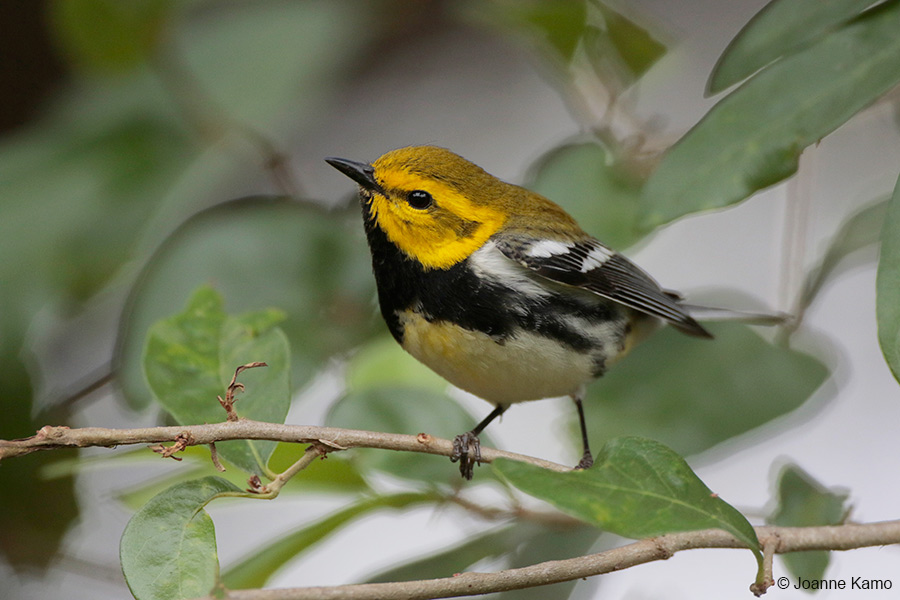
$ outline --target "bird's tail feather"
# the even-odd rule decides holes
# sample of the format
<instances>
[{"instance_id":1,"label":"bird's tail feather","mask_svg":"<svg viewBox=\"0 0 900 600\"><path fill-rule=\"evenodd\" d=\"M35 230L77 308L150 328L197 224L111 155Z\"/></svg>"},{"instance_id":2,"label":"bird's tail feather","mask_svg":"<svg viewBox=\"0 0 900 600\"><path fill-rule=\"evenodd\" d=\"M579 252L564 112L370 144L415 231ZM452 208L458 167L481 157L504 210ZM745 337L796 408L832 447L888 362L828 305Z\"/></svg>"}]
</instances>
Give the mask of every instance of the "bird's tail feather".
<instances>
[{"instance_id":1,"label":"bird's tail feather","mask_svg":"<svg viewBox=\"0 0 900 600\"><path fill-rule=\"evenodd\" d=\"M794 317L786 313L772 313L739 311L728 309L687 304L680 305L690 316L698 321L739 322L754 325L774 326L788 324Z\"/></svg>"}]
</instances>

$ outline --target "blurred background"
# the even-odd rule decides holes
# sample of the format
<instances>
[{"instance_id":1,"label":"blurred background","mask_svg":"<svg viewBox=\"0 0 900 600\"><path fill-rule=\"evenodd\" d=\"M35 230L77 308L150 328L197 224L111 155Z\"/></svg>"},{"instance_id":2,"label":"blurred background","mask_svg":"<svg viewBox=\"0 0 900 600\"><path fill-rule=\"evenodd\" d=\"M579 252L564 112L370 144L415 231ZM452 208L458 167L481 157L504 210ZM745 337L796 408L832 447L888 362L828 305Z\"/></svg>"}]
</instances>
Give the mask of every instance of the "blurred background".
<instances>
[{"instance_id":1,"label":"blurred background","mask_svg":"<svg viewBox=\"0 0 900 600\"><path fill-rule=\"evenodd\" d=\"M131 427L167 422L143 381L139 359L149 324L182 309L193 289L212 283L233 313L273 306L285 311L296 394L287 423L338 423L379 430L380 400L402 396L413 407L423 395L452 396L476 423L489 405L445 386L393 347L375 307L374 289L352 185L322 161L326 155L368 161L395 147L425 143L448 147L503 179L539 189L574 213L588 230L625 253L669 287L699 302L795 312L804 284L819 265L827 271L788 350L753 363L755 349L735 350L745 334L721 330L723 345L699 353L693 368L668 357L685 342L667 334L622 365L623 374L594 384L588 409L597 446L614 434L642 432L685 454L708 486L759 524L775 510L775 480L784 465L795 464L843 501L852 521L867 522L898 518L897 387L877 344L874 302L878 208L829 262L823 258L852 214L891 195L900 157L895 106L881 101L804 153L797 176L731 209L688 217L651 233L636 230L629 207L660 152L684 134L717 100L703 94L717 56L765 2L637 0L608 6L632 45L608 38L610 60L592 61L570 32L585 20L582 2L339 0L273 1L60 0L0 3L0 439L26 437L44 425ZM44 452L0 463L0 578L5 598L123 598L129 594L118 565L118 539L133 510L189 468L144 452ZM270 586L323 585L358 582L498 527L457 507L428 505L366 512L278 570ZM330 458L339 474L322 473L273 502L217 502L211 507L224 571L262 544L372 494L457 484L455 466L432 457L413 484L372 454ZM746 552L700 550L562 588L531 591L538 598L738 598L752 581L752 561ZM558 400L517 406L488 430L493 445L573 465L579 457L570 402ZM831 578L896 578L896 547L833 554L825 575ZM469 565L480 571L548 559L537 538L527 536ZM649 407L623 401L647 361L678 392ZM557 537L544 548L575 555L619 543L607 536ZM505 498L483 466L468 497L491 505ZM404 433L442 433L424 409ZM758 332L748 344L769 344L775 332ZM779 598L802 598L806 592L771 590ZM789 392L768 384L797 380Z\"/></svg>"}]
</instances>

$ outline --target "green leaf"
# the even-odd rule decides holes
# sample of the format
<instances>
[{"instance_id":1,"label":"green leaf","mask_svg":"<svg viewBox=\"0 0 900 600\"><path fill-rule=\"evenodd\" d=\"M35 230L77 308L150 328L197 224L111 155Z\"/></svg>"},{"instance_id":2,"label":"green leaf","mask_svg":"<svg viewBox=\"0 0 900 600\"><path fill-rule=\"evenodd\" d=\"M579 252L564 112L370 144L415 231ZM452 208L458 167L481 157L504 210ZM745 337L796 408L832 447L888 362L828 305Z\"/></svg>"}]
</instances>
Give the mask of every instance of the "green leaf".
<instances>
[{"instance_id":1,"label":"green leaf","mask_svg":"<svg viewBox=\"0 0 900 600\"><path fill-rule=\"evenodd\" d=\"M529 51L536 46L544 50L544 54L559 70L567 80L571 78L571 73L586 68L593 70L606 87L618 91L625 88L646 72L665 52L665 47L651 36L648 31L621 13L596 0L558 0L551 2L536 0L492 0L491 2L463 4L462 13L477 20L510 31L527 40Z\"/></svg>"},{"instance_id":2,"label":"green leaf","mask_svg":"<svg viewBox=\"0 0 900 600\"><path fill-rule=\"evenodd\" d=\"M120 558L125 579L136 600L171 600L204 596L210 593L217 581L219 569L213 522L203 507L216 497L244 494L241 490L220 477L207 477L174 486L158 495L133 516L124 530L120 546Z\"/></svg>"},{"instance_id":3,"label":"green leaf","mask_svg":"<svg viewBox=\"0 0 900 600\"><path fill-rule=\"evenodd\" d=\"M738 538L754 552L761 572L762 557L755 531L740 513L709 490L680 456L662 444L644 438L626 437L609 441L598 453L593 468L582 471L555 472L531 465L506 459L498 460L491 464L498 472L520 490L546 501L568 514L621 536L638 539L670 533L715 528L724 530Z\"/></svg>"},{"instance_id":4,"label":"green leaf","mask_svg":"<svg viewBox=\"0 0 900 600\"><path fill-rule=\"evenodd\" d=\"M875 0L830 0L826 3L819 0L773 0L755 15L730 43L719 59L709 79L707 94L715 94L746 78L775 60L792 53L814 41L829 34L859 14L862 10L875 3Z\"/></svg>"},{"instance_id":5,"label":"green leaf","mask_svg":"<svg viewBox=\"0 0 900 600\"><path fill-rule=\"evenodd\" d=\"M713 107L701 121L669 150L643 190L644 226L654 227L694 212L728 206L784 179L796 171L799 155L803 149L833 131L896 84L900 76L900 3L894 0L883 4L815 43L775 63L752 78Z\"/></svg>"},{"instance_id":6,"label":"green leaf","mask_svg":"<svg viewBox=\"0 0 900 600\"><path fill-rule=\"evenodd\" d=\"M588 18L588 24L596 21L596 25L590 24L585 28L583 36L584 48L589 62L599 78L604 84L615 89L623 89L638 79L657 61L665 54L665 46L652 37L647 30L618 12L596 0L592 0L588 5L591 15L597 15L597 19Z\"/></svg>"},{"instance_id":7,"label":"green leaf","mask_svg":"<svg viewBox=\"0 0 900 600\"><path fill-rule=\"evenodd\" d=\"M622 59L627 65L635 78L639 78L657 61L666 53L666 47L652 36L648 30L606 5L596 0L592 3L599 8L604 18L606 31L609 37Z\"/></svg>"},{"instance_id":8,"label":"green leaf","mask_svg":"<svg viewBox=\"0 0 900 600\"><path fill-rule=\"evenodd\" d=\"M210 400L223 393L227 382L223 383L220 373L219 354L220 333L227 317L221 295L209 287L202 287L190 298L183 312L158 323L151 328L146 342L144 364L147 379L157 399L179 423L191 423L218 422L223 420L223 410ZM215 413L206 405L212 405Z\"/></svg>"},{"instance_id":9,"label":"green leaf","mask_svg":"<svg viewBox=\"0 0 900 600\"><path fill-rule=\"evenodd\" d=\"M532 36L552 50L563 62L570 62L584 32L586 14L584 0L559 0L552 2L544 2L540 0L494 0L487 7L489 17L500 23ZM486 10L484 6L478 6L482 10Z\"/></svg>"},{"instance_id":10,"label":"green leaf","mask_svg":"<svg viewBox=\"0 0 900 600\"><path fill-rule=\"evenodd\" d=\"M378 573L368 579L366 583L379 583L440 578L464 571L479 561L501 557L511 552L529 536L534 535L536 526L525 522L493 530L486 533L471 536L461 543L455 544L423 558L410 561Z\"/></svg>"},{"instance_id":11,"label":"green leaf","mask_svg":"<svg viewBox=\"0 0 900 600\"><path fill-rule=\"evenodd\" d=\"M553 3L541 2L534 2L528 3L518 2L517 5L525 5L517 16L526 24L533 27L546 42L566 61L570 60L577 46L584 28L585 18L585 11L583 2L579 0L559 0Z\"/></svg>"},{"instance_id":12,"label":"green leaf","mask_svg":"<svg viewBox=\"0 0 900 600\"><path fill-rule=\"evenodd\" d=\"M347 363L346 382L350 391L359 391L387 387L397 387L422 388L437 393L443 393L448 387L448 382L406 352L390 335L384 335L373 339L356 350Z\"/></svg>"},{"instance_id":13,"label":"green leaf","mask_svg":"<svg viewBox=\"0 0 900 600\"><path fill-rule=\"evenodd\" d=\"M224 585L230 589L262 588L272 576L289 561L304 552L354 519L382 508L403 509L424 503L436 502L439 498L433 494L413 493L401 493L364 499L314 523L300 528L280 538L273 543L263 548L254 550L223 574L222 578Z\"/></svg>"},{"instance_id":14,"label":"green leaf","mask_svg":"<svg viewBox=\"0 0 900 600\"><path fill-rule=\"evenodd\" d=\"M878 337L882 352L896 379L900 382L900 182L899 180L889 204L881 236L881 246L876 283L876 311L878 326Z\"/></svg>"},{"instance_id":15,"label":"green leaf","mask_svg":"<svg viewBox=\"0 0 900 600\"><path fill-rule=\"evenodd\" d=\"M549 527L522 520L509 525L470 537L464 541L441 550L427 557L412 561L378 573L366 581L372 583L440 578L469 570L480 561L500 559L505 568L523 567L550 560L566 559L586 553L601 532L593 528L583 526L567 527L563 526ZM566 597L577 582L565 582L549 588L543 586L527 590L518 590L501 594L498 598L523 600L527 598L541 599L551 597L558 600Z\"/></svg>"},{"instance_id":16,"label":"green leaf","mask_svg":"<svg viewBox=\"0 0 900 600\"><path fill-rule=\"evenodd\" d=\"M218 205L191 218L172 234L150 260L131 293L132 303L124 315L120 331L118 359L127 394L138 404L147 391L139 370L144 341L151 324L180 310L199 282L214 281L234 311L259 311L275 305L287 315L281 326L291 344L291 380L305 385L332 356L350 350L383 325L373 317L374 281L371 274L371 263L357 209L349 213L328 213L302 204L275 197L249 197Z\"/></svg>"},{"instance_id":17,"label":"green leaf","mask_svg":"<svg viewBox=\"0 0 900 600\"><path fill-rule=\"evenodd\" d=\"M71 525L78 521L79 503L75 489L75 480L70 471L61 477L50 480L42 474L66 458L67 452L40 452L25 456L4 460L0 469L0 521L0 564L6 564L17 570L32 571L37 574L53 564L57 551ZM0 379L0 439L9 440L20 438L46 424L47 414L35 415L31 400L33 396L31 380L19 353L4 353L0 346L0 362L4 371ZM57 413L51 417L67 423L68 415ZM13 575L4 575L1 586L6 588L6 583ZM10 573L9 566L4 571Z\"/></svg>"},{"instance_id":18,"label":"green leaf","mask_svg":"<svg viewBox=\"0 0 900 600\"><path fill-rule=\"evenodd\" d=\"M538 160L533 169L532 183L529 188L553 200L570 212L584 229L613 248L626 248L639 240L645 232L639 230L640 193L642 180L616 161L602 145L592 142L562 145L546 154Z\"/></svg>"},{"instance_id":19,"label":"green leaf","mask_svg":"<svg viewBox=\"0 0 900 600\"><path fill-rule=\"evenodd\" d=\"M106 71L122 71L134 67L148 59L161 40L174 5L171 0L130 0L126 2L115 0L56 0L52 3L50 11L52 30L65 50L64 56L81 66Z\"/></svg>"},{"instance_id":20,"label":"green leaf","mask_svg":"<svg viewBox=\"0 0 900 600\"><path fill-rule=\"evenodd\" d=\"M205 11L202 19L193 19L189 33L182 36L185 63L199 84L230 117L288 144L292 132L315 124L331 101L336 85L340 85L342 70L357 70L361 54L391 25L382 22L383 8L376 4L318 1L314 2L238 2L218 3L217 10Z\"/></svg>"},{"instance_id":21,"label":"green leaf","mask_svg":"<svg viewBox=\"0 0 900 600\"><path fill-rule=\"evenodd\" d=\"M242 182L264 176L257 140L246 144L246 123L231 123L245 116L276 145L320 116L323 104L340 83L347 69L355 69L361 51L383 30L374 5L336 2L226 2L191 19L179 18L197 4L150 0L57 0L47 11L76 11L79 31L90 45L109 35L127 37L126 44L142 44L143 28L154 26L154 6L170 5L178 13L157 24L164 39L178 39L164 49L170 58L175 51L175 73L171 63L127 70L111 78L76 72L59 86L59 94L40 106L41 118L0 141L0 204L3 215L0 225L4 261L0 265L0 345L18 350L36 314L59 311L73 330L64 337L79 340L83 319L68 319L74 313L115 313L123 287L133 284L134 271L179 221L223 198ZM131 406L146 407L150 400L140 370L140 355L148 325L183 306L188 290L147 319L133 344L123 380ZM182 77L177 65L191 64L202 88L214 95L213 106L194 106L195 95L181 85L161 85L158 75ZM230 127L228 140L220 143L195 134L197 126ZM179 102L169 92L189 95L180 97L211 121L199 124L180 112ZM81 305L105 286L109 286L96 304ZM138 59L127 52L110 51L111 58ZM343 309L339 298L334 298L333 313ZM372 286L365 277L358 277L357 286ZM165 296L165 289L156 289L153 295ZM190 291L205 278L190 282ZM361 231L357 209L354 223ZM218 108L234 111L222 116ZM196 274L197 264L186 267Z\"/></svg>"},{"instance_id":22,"label":"green leaf","mask_svg":"<svg viewBox=\"0 0 900 600\"><path fill-rule=\"evenodd\" d=\"M845 505L848 495L845 491L833 491L824 487L804 471L795 465L786 465L778 475L777 506L772 516L767 520L770 524L786 527L799 527L829 525L836 525L842 522L846 512ZM784 554L781 557L789 571L797 578L816 580L822 579L831 557L827 551L809 551Z\"/></svg>"},{"instance_id":23,"label":"green leaf","mask_svg":"<svg viewBox=\"0 0 900 600\"><path fill-rule=\"evenodd\" d=\"M278 423L283 422L290 404L289 357L288 342L281 330L272 326L279 317L270 311L239 317L228 317L224 311L222 298L213 288L203 287L196 291L183 312L157 323L148 332L143 364L148 383L160 404L181 424L198 424L224 421L225 413L216 396L223 395L237 366L256 361L266 362L269 367L246 370L239 375L239 382L245 384L245 390L236 394L235 410L242 417ZM217 448L224 458L242 469L259 474L276 446L274 442L251 440L236 440L218 443Z\"/></svg>"},{"instance_id":24,"label":"green leaf","mask_svg":"<svg viewBox=\"0 0 900 600\"><path fill-rule=\"evenodd\" d=\"M588 554L601 535L601 531L592 527L576 526L574 527L561 527L539 528L516 548L512 549L508 568L520 568L552 560L563 560ZM544 600L548 598L563 600L570 597L581 580L576 580L545 586L506 591L500 594L498 600ZM523 523L518 523L517 527L522 528Z\"/></svg>"},{"instance_id":25,"label":"green leaf","mask_svg":"<svg viewBox=\"0 0 900 600\"><path fill-rule=\"evenodd\" d=\"M219 376L222 381L230 382L237 366L261 360L266 363L266 367L246 370L239 374L239 382L244 384L244 390L238 393L235 410L243 417L265 422L284 423L291 401L290 366L290 352L288 339L280 328L273 327L274 323L284 320L283 312L269 310L227 319L220 330L219 355ZM266 465L278 442L258 440L245 440L234 444L234 450L227 449L222 455L243 468L253 464ZM243 453L245 448L253 452L254 460L237 461L234 452Z\"/></svg>"},{"instance_id":26,"label":"green leaf","mask_svg":"<svg viewBox=\"0 0 900 600\"><path fill-rule=\"evenodd\" d=\"M706 340L686 336L670 328L662 330L638 347L589 388L589 395L585 406L591 440L600 441L623 435L640 435L659 440L685 455L700 452L716 444L757 427L800 406L825 380L829 371L821 361L807 354L767 342L748 326L736 323L718 323L708 325L716 339Z\"/></svg>"},{"instance_id":27,"label":"green leaf","mask_svg":"<svg viewBox=\"0 0 900 600\"><path fill-rule=\"evenodd\" d=\"M326 418L327 426L415 435L423 431L438 437L451 439L457 435L470 430L477 422L449 397L426 389L396 386L372 388L351 392L334 405ZM432 483L455 483L459 477L458 469L448 461L446 457L414 453L397 453L371 449L354 449L351 458L363 473L370 469L382 470L398 477ZM483 433L480 437L482 444L491 445L490 437Z\"/></svg>"},{"instance_id":28,"label":"green leaf","mask_svg":"<svg viewBox=\"0 0 900 600\"><path fill-rule=\"evenodd\" d=\"M133 259L139 233L158 207L164 180L176 175L189 155L187 141L178 129L151 116L111 115L102 123L92 123L91 131L84 131L80 116L68 118L79 120L79 127L40 127L0 143L0 160L4 173L0 186L3 217L0 222L4 261L0 261L0 305L0 328L4 333L0 345L18 350L35 314L52 306L72 307L97 293L126 262Z\"/></svg>"},{"instance_id":29,"label":"green leaf","mask_svg":"<svg viewBox=\"0 0 900 600\"><path fill-rule=\"evenodd\" d=\"M830 242L827 251L819 264L807 274L800 299L801 309L807 308L818 294L825 282L835 275L846 264L845 260L848 256L868 247L876 245L879 241L887 213L888 201L884 200L868 206L858 211L845 221Z\"/></svg>"}]
</instances>

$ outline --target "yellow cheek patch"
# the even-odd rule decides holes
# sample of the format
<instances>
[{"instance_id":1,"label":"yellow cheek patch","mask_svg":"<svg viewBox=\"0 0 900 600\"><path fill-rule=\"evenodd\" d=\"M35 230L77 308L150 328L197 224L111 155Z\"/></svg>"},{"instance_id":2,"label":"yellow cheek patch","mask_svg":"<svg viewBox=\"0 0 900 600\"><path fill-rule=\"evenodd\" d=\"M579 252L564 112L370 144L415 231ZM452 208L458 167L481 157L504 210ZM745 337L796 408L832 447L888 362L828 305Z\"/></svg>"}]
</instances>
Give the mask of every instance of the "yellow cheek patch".
<instances>
[{"instance_id":1,"label":"yellow cheek patch","mask_svg":"<svg viewBox=\"0 0 900 600\"><path fill-rule=\"evenodd\" d=\"M465 259L484 244L502 225L505 220L505 214L499 210L475 203L448 186L432 181L427 181L404 174L404 178L394 177L383 183L389 194L394 190L424 190L431 194L436 201L433 207L422 210L413 208L406 202L404 192L398 192L397 198L388 198L378 193L372 195L371 210L379 226L391 241L409 256L417 260L427 269L446 269Z\"/></svg>"}]
</instances>

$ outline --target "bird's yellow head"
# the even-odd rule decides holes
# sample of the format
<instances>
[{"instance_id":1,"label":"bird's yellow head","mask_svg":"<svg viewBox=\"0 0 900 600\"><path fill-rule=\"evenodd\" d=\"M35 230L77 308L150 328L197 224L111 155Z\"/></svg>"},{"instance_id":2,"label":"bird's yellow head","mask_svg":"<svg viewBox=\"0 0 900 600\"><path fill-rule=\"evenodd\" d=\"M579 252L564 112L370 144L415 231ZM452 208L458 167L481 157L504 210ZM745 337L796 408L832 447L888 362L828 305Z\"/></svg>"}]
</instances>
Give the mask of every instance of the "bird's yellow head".
<instances>
[{"instance_id":1,"label":"bird's yellow head","mask_svg":"<svg viewBox=\"0 0 900 600\"><path fill-rule=\"evenodd\" d=\"M519 194L527 191L499 180L472 163L446 149L428 146L418 146L394 150L380 157L370 165L342 159L328 158L327 162L360 184L361 197L369 218L385 233L389 240L410 257L420 262L425 269L446 269L467 258L503 226Z\"/></svg>"}]
</instances>

